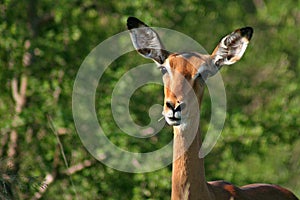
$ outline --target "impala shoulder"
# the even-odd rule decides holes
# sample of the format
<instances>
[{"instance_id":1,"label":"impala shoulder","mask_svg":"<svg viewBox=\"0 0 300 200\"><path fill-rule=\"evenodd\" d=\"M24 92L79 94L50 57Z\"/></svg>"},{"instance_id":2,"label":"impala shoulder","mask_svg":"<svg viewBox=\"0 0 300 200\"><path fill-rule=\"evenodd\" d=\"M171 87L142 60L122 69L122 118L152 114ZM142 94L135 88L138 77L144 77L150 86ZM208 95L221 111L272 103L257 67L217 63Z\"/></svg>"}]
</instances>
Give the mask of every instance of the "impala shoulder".
<instances>
[{"instance_id":1,"label":"impala shoulder","mask_svg":"<svg viewBox=\"0 0 300 200\"><path fill-rule=\"evenodd\" d=\"M278 199L295 200L299 200L291 191L278 185L271 184L257 183L255 184L251 184L243 186L241 188L244 192L250 195L252 194L259 195L259 194L265 196L265 195L269 195L274 197L274 200Z\"/></svg>"}]
</instances>

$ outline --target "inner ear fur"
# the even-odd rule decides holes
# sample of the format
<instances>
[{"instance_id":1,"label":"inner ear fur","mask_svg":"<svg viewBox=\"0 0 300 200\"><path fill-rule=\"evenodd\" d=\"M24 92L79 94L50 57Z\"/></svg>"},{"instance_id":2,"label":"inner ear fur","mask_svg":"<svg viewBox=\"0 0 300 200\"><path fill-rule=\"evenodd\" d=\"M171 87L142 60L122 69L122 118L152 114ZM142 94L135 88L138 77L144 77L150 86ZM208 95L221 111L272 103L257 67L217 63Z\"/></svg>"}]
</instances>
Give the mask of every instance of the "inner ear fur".
<instances>
[{"instance_id":1,"label":"inner ear fur","mask_svg":"<svg viewBox=\"0 0 300 200\"><path fill-rule=\"evenodd\" d=\"M163 64L170 54L165 48L160 39L159 35L151 28L143 22L138 19L134 17L129 17L127 21L127 27L130 32L130 36L134 47L143 57L152 59L152 60L158 64Z\"/></svg>"},{"instance_id":2,"label":"inner ear fur","mask_svg":"<svg viewBox=\"0 0 300 200\"><path fill-rule=\"evenodd\" d=\"M224 65L229 65L233 64L239 60L240 60L244 53L250 40L251 40L253 32L253 28L249 27L243 27L245 28L238 29L230 34L221 39L220 43L217 46L214 50L211 56L214 64L219 68L223 66Z\"/></svg>"}]
</instances>

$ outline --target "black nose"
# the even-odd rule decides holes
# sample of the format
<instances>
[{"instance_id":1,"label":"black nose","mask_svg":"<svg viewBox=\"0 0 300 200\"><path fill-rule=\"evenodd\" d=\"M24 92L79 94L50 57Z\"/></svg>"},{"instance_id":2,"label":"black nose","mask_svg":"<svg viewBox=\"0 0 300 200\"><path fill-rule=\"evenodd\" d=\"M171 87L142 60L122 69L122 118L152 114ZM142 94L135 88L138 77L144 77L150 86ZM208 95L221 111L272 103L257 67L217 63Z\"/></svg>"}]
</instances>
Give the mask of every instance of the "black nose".
<instances>
[{"instance_id":1,"label":"black nose","mask_svg":"<svg viewBox=\"0 0 300 200\"><path fill-rule=\"evenodd\" d=\"M167 101L166 104L167 107L173 110L174 110L175 105L171 102L169 101Z\"/></svg>"},{"instance_id":2,"label":"black nose","mask_svg":"<svg viewBox=\"0 0 300 200\"><path fill-rule=\"evenodd\" d=\"M179 104L175 109L175 107L174 103L173 103L169 101L167 101L166 104L167 107L176 112L179 112L186 108L186 103L183 102Z\"/></svg>"}]
</instances>

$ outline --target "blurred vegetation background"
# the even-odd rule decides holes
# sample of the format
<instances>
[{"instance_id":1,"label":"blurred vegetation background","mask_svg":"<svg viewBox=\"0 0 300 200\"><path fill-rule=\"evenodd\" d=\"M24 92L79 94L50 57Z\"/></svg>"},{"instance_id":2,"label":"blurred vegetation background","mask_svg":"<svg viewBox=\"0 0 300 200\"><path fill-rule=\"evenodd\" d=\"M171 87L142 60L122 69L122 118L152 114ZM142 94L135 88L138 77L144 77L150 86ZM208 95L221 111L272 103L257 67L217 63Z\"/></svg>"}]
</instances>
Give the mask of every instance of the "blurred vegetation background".
<instances>
[{"instance_id":1,"label":"blurred vegetation background","mask_svg":"<svg viewBox=\"0 0 300 200\"><path fill-rule=\"evenodd\" d=\"M223 179L238 185L259 182L279 184L290 189L300 196L300 67L299 59L300 9L300 0L242 0L238 1L186 0L146 1L136 0L109 1L81 0L70 1L30 0L26 1L4 0L0 3L0 189L0 199L135 199L169 199L171 184L171 166L150 173L140 174L131 174L117 171L107 167L94 159L83 146L75 130L72 114L72 89L76 74L83 60L94 47L109 37L126 30L126 20L128 16L135 16L152 26L163 27L179 31L195 39L211 53L221 37L240 27L251 26L255 29L253 38L242 60L231 67L223 68L222 74L226 88L228 110L225 126L221 136L212 152L206 158L206 168L207 180ZM97 111L102 125L112 142L125 149L146 152L159 148L169 142L172 138L171 128L166 126L158 135L144 140L132 138L123 133L113 122L110 106L111 93L118 79L131 68L150 61L142 58L134 51L123 56L110 66L101 80L97 96ZM162 86L147 86L139 89L133 96L130 106L132 116L138 124L146 125L149 121L148 110L154 103L163 104ZM205 131L210 118L210 99L206 93L202 108L201 123ZM65 162L61 153L61 145L65 154Z\"/></svg>"}]
</instances>

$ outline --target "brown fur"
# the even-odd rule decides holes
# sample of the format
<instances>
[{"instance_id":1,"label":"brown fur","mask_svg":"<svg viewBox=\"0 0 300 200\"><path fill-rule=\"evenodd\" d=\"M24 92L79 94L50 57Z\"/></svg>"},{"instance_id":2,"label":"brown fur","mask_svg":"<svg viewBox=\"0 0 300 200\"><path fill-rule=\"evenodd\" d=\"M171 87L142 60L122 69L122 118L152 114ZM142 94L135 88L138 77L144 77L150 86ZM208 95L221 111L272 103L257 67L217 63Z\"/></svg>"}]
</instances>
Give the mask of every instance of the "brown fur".
<instances>
[{"instance_id":1,"label":"brown fur","mask_svg":"<svg viewBox=\"0 0 300 200\"><path fill-rule=\"evenodd\" d=\"M186 152L181 157L176 157L183 152L187 141L187 137L191 134L189 129L183 131L178 127L174 127L174 141L173 158L174 156L172 179L172 191L171 200L178 200L186 199L193 200L244 200L297 200L296 196L288 190L279 186L266 184L254 184L241 187L234 186L233 184L223 181L206 182L205 177L204 160L198 158L198 153L201 146L201 136L200 131L198 131L192 143ZM165 89L165 100L171 101L175 105L186 98L187 90L184 84L188 84L181 79L186 79L191 86L193 91L197 94L198 102L200 107L204 89L197 81L197 79L193 79L197 72L199 67L206 62L209 57L196 54L187 58L184 57L178 54L173 54L168 57L173 78L164 77ZM169 108L165 106L164 109L166 113Z\"/></svg>"},{"instance_id":2,"label":"brown fur","mask_svg":"<svg viewBox=\"0 0 300 200\"><path fill-rule=\"evenodd\" d=\"M199 110L204 90L204 83L207 78L214 75L223 65L231 65L240 59L244 53L251 38L254 30L250 27L246 27L239 29L224 37L211 55L204 55L194 52L178 54L172 54L165 49L157 33L140 20L134 17L129 17L127 21L127 26L130 31L132 42L137 51L145 57L153 60L162 68L169 68L167 73L163 76L165 97L164 102L164 111L165 119L169 121L168 123L173 125L174 133L173 161L172 184L171 200L276 200L297 200L296 196L288 190L279 186L264 184L252 184L241 187L237 187L228 182L222 181L206 182L204 164L204 159L200 159L198 155L201 145L201 135L199 127ZM197 100L191 99L193 91L196 94ZM187 117L183 122L181 116Z\"/></svg>"}]
</instances>

